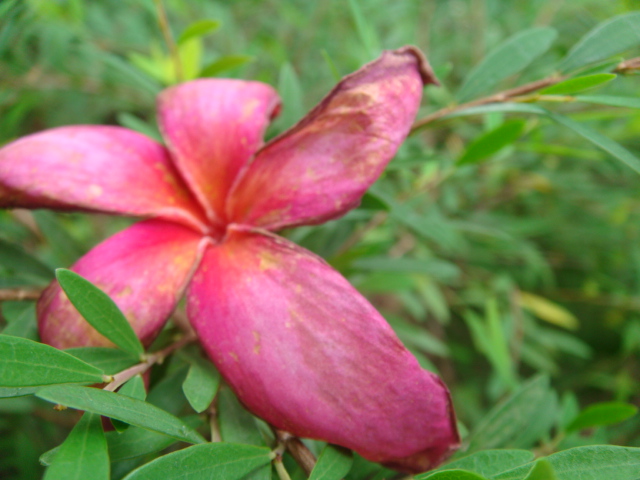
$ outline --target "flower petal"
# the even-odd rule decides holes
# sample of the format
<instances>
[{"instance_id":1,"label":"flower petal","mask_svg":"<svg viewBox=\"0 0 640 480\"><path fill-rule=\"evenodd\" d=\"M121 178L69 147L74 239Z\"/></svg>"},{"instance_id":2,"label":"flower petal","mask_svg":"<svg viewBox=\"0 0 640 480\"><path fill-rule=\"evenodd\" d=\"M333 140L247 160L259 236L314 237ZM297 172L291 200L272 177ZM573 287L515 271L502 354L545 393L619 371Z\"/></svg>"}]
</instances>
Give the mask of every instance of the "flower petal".
<instances>
[{"instance_id":1,"label":"flower petal","mask_svg":"<svg viewBox=\"0 0 640 480\"><path fill-rule=\"evenodd\" d=\"M203 213L177 174L164 147L146 136L124 128L111 126L67 126L53 129L30 135L9 144L0 150L0 207L53 208L100 211L128 215L161 217L200 227Z\"/></svg>"},{"instance_id":2,"label":"flower petal","mask_svg":"<svg viewBox=\"0 0 640 480\"><path fill-rule=\"evenodd\" d=\"M111 296L123 312L143 344L150 344L161 329L178 302L198 260L200 243L202 236L183 226L160 220L148 220L136 224L108 239L94 248L73 266L72 270L86 278ZM45 291L39 300L37 308L40 334L42 341L58 348L67 348L85 346L111 346L112 344L88 324L71 304L55 280Z\"/></svg>"},{"instance_id":3,"label":"flower petal","mask_svg":"<svg viewBox=\"0 0 640 480\"><path fill-rule=\"evenodd\" d=\"M380 58L343 79L326 98L295 126L265 146L242 174L229 199L229 217L232 222L258 226L271 230L297 225L318 223L340 216L358 204L366 189L376 180L408 133L420 104L423 84L436 82L430 68L418 50L411 46L399 50L384 52Z\"/></svg>"},{"instance_id":4,"label":"flower petal","mask_svg":"<svg viewBox=\"0 0 640 480\"><path fill-rule=\"evenodd\" d=\"M264 131L279 102L277 94L270 86L257 82L223 79L200 79L170 88L159 94L158 111L160 127L177 164L188 184L208 211L210 218L224 219L224 203L227 193L238 173L262 144Z\"/></svg>"},{"instance_id":5,"label":"flower petal","mask_svg":"<svg viewBox=\"0 0 640 480\"><path fill-rule=\"evenodd\" d=\"M278 428L302 437L316 438L354 449L366 458L409 471L421 471L433 467L445 459L458 444L458 435L447 389L437 377L421 368L414 357L406 350L384 319L342 276L313 254L279 237L231 230L225 242L207 249L187 292L188 315L205 349L245 405L256 414Z\"/></svg>"}]
</instances>

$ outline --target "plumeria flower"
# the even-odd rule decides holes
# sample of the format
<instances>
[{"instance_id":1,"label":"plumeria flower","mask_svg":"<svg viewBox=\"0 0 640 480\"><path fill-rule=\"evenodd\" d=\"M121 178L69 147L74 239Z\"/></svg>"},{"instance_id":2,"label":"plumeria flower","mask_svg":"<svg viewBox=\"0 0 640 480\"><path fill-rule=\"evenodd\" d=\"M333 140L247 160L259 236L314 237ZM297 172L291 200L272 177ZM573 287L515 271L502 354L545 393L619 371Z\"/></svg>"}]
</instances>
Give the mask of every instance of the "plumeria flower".
<instances>
[{"instance_id":1,"label":"plumeria flower","mask_svg":"<svg viewBox=\"0 0 640 480\"><path fill-rule=\"evenodd\" d=\"M102 212L146 218L95 247L71 268L107 292L125 314L140 339L148 345L158 333L182 296L186 293L187 314L206 352L247 408L277 428L297 436L319 439L355 450L367 459L410 472L423 471L441 462L460 444L448 390L437 376L422 369L378 312L336 271L316 255L273 233L280 229L321 223L341 216L358 204L366 189L376 180L407 134L419 107L424 83L435 83L430 67L414 47L384 52L381 57L345 78L295 126L265 145L262 139L266 127L279 108L278 96L270 86L257 82L220 79L201 79L171 87L158 96L158 118L165 146L132 130L114 126L67 126L30 135L0 148L0 207L44 208ZM41 340L58 348L110 345L108 341L83 320L55 281L45 290L37 306Z\"/></svg>"}]
</instances>

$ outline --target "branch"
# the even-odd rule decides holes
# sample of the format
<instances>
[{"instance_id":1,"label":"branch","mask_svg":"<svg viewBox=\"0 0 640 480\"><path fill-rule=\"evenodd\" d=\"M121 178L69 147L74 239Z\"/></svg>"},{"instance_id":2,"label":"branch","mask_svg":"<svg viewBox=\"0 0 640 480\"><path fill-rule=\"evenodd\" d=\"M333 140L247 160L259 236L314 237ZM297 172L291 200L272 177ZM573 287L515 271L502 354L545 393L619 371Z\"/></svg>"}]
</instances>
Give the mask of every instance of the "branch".
<instances>
[{"instance_id":1,"label":"branch","mask_svg":"<svg viewBox=\"0 0 640 480\"><path fill-rule=\"evenodd\" d=\"M458 105L454 105L444 108L415 121L410 131L410 135L414 133L428 124L441 119L452 113L474 107L489 104L516 101L521 97L561 82L570 77L569 75L562 75L554 74L544 79L536 81L495 94L475 100ZM625 74L640 69L640 57L636 57L619 63L612 71L614 73Z\"/></svg>"},{"instance_id":2,"label":"branch","mask_svg":"<svg viewBox=\"0 0 640 480\"><path fill-rule=\"evenodd\" d=\"M280 430L276 430L276 435L279 442L284 445L291 454L301 468L309 475L315 466L316 459L312 452L304 445L300 439L286 432Z\"/></svg>"},{"instance_id":3,"label":"branch","mask_svg":"<svg viewBox=\"0 0 640 480\"><path fill-rule=\"evenodd\" d=\"M184 81L184 75L181 60L178 49L172 35L167 16L162 0L155 0L155 2L158 18L159 25L173 61L175 70L176 78L178 82Z\"/></svg>"},{"instance_id":4,"label":"branch","mask_svg":"<svg viewBox=\"0 0 640 480\"><path fill-rule=\"evenodd\" d=\"M37 300L40 296L44 288L32 287L26 288L0 289L0 302L5 301Z\"/></svg>"},{"instance_id":5,"label":"branch","mask_svg":"<svg viewBox=\"0 0 640 480\"><path fill-rule=\"evenodd\" d=\"M104 390L110 391L114 391L136 375L145 373L152 365L163 362L165 358L175 351L196 340L196 337L191 335L185 335L172 344L157 352L148 355L142 363L135 365L116 374L112 378L111 382L104 387Z\"/></svg>"}]
</instances>

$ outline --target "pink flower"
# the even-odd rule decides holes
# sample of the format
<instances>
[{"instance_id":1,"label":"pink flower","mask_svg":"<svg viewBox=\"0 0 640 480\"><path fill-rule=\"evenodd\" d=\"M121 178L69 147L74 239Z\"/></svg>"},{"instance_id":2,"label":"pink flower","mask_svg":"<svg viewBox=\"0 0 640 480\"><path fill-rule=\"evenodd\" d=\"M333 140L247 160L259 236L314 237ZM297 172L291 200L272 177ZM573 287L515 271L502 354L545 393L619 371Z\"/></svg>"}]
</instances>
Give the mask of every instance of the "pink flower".
<instances>
[{"instance_id":1,"label":"pink flower","mask_svg":"<svg viewBox=\"0 0 640 480\"><path fill-rule=\"evenodd\" d=\"M346 77L298 124L264 146L261 136L279 106L277 93L265 83L204 78L170 88L159 95L159 122L167 147L131 130L112 126L69 126L32 134L0 149L0 206L107 212L148 218L101 243L77 262L72 268L111 295L144 343L150 344L186 290L188 316L206 351L244 404L254 413L280 429L302 437L317 438L355 450L368 459L408 471L422 471L440 464L460 442L448 391L439 378L421 368L377 311L337 272L315 255L272 232L281 228L321 223L340 216L357 205L366 189L376 180L407 134L420 104L423 84L435 82L428 65L416 48L407 47L383 53L382 57ZM41 340L59 348L109 344L79 316L55 281L47 289L37 305Z\"/></svg>"}]
</instances>

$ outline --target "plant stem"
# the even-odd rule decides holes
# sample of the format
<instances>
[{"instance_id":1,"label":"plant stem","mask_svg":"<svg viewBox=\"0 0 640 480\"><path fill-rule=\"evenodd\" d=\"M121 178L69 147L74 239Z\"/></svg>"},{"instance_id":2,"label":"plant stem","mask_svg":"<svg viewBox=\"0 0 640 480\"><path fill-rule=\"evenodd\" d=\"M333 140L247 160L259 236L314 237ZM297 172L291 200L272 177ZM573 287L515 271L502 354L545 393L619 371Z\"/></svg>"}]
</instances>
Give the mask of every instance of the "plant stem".
<instances>
[{"instance_id":1,"label":"plant stem","mask_svg":"<svg viewBox=\"0 0 640 480\"><path fill-rule=\"evenodd\" d=\"M284 431L276 430L276 435L280 443L284 445L302 469L309 475L315 466L316 459L312 452L304 445L300 439Z\"/></svg>"},{"instance_id":2,"label":"plant stem","mask_svg":"<svg viewBox=\"0 0 640 480\"><path fill-rule=\"evenodd\" d=\"M12 301L33 300L37 300L40 296L43 290L42 288L31 287L27 288L3 289L0 289L0 301Z\"/></svg>"},{"instance_id":3,"label":"plant stem","mask_svg":"<svg viewBox=\"0 0 640 480\"><path fill-rule=\"evenodd\" d=\"M172 344L157 352L148 355L142 363L135 365L116 374L112 377L112 381L105 386L103 390L114 391L119 387L138 374L142 374L148 370L153 365L157 363L162 363L167 356L186 345L196 340L195 336L185 335Z\"/></svg>"},{"instance_id":4,"label":"plant stem","mask_svg":"<svg viewBox=\"0 0 640 480\"><path fill-rule=\"evenodd\" d=\"M554 74L546 78L539 80L495 94L458 105L454 105L444 108L415 121L410 131L410 135L413 134L430 123L441 119L452 113L467 109L473 107L494 103L501 103L511 101L523 101L520 97L527 95L542 89L556 84L570 77L569 75L564 75ZM612 73L623 74L639 70L640 68L640 56L620 62L612 71Z\"/></svg>"},{"instance_id":5,"label":"plant stem","mask_svg":"<svg viewBox=\"0 0 640 480\"><path fill-rule=\"evenodd\" d=\"M184 81L184 77L181 59L177 46L172 35L165 7L162 0L154 0L155 2L158 18L158 22L174 65L176 80L180 82Z\"/></svg>"}]
</instances>

